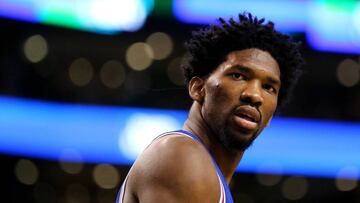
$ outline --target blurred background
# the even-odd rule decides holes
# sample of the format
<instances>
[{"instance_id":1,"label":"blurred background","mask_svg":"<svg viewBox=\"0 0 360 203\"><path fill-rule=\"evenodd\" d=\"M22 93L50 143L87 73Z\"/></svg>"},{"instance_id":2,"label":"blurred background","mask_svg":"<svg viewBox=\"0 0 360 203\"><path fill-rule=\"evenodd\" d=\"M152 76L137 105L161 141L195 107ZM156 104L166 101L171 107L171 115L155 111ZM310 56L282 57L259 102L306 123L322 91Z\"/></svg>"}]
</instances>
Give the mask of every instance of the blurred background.
<instances>
[{"instance_id":1,"label":"blurred background","mask_svg":"<svg viewBox=\"0 0 360 203\"><path fill-rule=\"evenodd\" d=\"M302 52L306 60L305 73L295 91L291 102L264 132L245 155L230 185L235 201L247 203L266 202L360 202L360 1L352 0L167 0L0 0L0 124L1 202L72 203L106 203L115 202L117 192L133 161L146 145L159 133L181 128L191 104L179 66L185 54L184 43L193 29L209 24L215 24L218 17L237 17L238 13L246 11L275 22L275 27L303 43Z\"/></svg>"}]
</instances>

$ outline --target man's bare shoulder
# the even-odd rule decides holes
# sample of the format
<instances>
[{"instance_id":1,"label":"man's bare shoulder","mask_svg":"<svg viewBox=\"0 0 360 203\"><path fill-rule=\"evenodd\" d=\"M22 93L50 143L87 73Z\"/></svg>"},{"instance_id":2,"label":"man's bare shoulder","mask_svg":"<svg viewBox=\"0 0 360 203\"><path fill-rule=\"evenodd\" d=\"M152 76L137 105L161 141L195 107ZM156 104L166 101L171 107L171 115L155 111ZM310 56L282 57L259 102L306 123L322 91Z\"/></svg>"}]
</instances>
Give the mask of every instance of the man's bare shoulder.
<instances>
[{"instance_id":1,"label":"man's bare shoulder","mask_svg":"<svg viewBox=\"0 0 360 203\"><path fill-rule=\"evenodd\" d=\"M180 200L182 195L186 198L197 198L208 195L204 198L214 199L218 199L219 195L219 184L214 166L210 157L206 149L198 142L186 136L173 134L175 135L168 135L153 142L139 157L131 170L129 180L131 181L132 189L139 195L148 196L150 192L163 191L165 195L167 192L171 195L178 195ZM195 197L190 197L192 195Z\"/></svg>"}]
</instances>

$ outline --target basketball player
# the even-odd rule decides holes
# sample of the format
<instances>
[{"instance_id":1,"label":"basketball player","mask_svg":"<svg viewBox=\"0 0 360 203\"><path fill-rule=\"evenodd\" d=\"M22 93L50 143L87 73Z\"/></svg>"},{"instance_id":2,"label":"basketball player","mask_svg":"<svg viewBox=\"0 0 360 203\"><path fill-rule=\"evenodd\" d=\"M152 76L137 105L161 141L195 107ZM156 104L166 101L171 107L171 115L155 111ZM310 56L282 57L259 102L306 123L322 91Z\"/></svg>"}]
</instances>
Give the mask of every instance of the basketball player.
<instances>
[{"instance_id":1,"label":"basketball player","mask_svg":"<svg viewBox=\"0 0 360 203\"><path fill-rule=\"evenodd\" d=\"M300 67L303 62L298 50L298 44L291 41L289 37L276 31L272 22L264 23L264 19L259 20L250 14L239 14L239 21L232 20L226 21L220 18L220 24L201 29L193 33L192 37L186 44L190 56L183 65L189 94L193 101L188 117L182 130L165 133L156 138L137 159L128 174L119 192L117 202L130 203L216 203L233 202L228 185L245 151L258 136L263 129L268 126L278 106L282 104L298 78Z\"/></svg>"}]
</instances>

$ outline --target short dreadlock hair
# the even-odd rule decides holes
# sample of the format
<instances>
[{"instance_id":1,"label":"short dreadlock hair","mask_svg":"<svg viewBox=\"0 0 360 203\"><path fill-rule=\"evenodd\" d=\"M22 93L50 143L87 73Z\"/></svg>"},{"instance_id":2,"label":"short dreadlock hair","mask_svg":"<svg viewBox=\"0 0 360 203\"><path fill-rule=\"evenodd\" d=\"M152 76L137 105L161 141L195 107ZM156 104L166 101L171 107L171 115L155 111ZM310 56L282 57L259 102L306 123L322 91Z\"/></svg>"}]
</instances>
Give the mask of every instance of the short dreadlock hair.
<instances>
[{"instance_id":1,"label":"short dreadlock hair","mask_svg":"<svg viewBox=\"0 0 360 203\"><path fill-rule=\"evenodd\" d=\"M278 98L278 103L280 107L287 101L301 73L301 67L304 63L299 50L300 43L292 41L290 37L275 30L273 22L269 21L264 24L265 18L259 19L253 16L249 13L243 13L239 15L239 21L237 22L231 17L227 22L223 18L219 18L220 25L211 25L193 32L191 38L184 44L188 52L188 57L183 61L182 66L184 73L186 85L195 76L205 78L211 74L216 68L220 64L226 60L227 54L233 51L251 48L257 48L261 50L269 52L279 65L281 74L281 86Z\"/></svg>"}]
</instances>

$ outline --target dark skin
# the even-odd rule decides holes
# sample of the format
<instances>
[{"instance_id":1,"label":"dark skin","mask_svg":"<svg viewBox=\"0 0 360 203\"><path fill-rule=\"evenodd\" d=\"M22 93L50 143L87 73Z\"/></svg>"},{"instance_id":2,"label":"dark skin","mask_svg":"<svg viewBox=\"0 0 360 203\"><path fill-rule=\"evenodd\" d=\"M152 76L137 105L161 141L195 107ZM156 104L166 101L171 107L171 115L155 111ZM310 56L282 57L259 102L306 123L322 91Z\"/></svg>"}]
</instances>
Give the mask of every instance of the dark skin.
<instances>
[{"instance_id":1,"label":"dark skin","mask_svg":"<svg viewBox=\"0 0 360 203\"><path fill-rule=\"evenodd\" d=\"M185 123L183 129L192 133L199 137L213 156L226 180L229 183L246 149L251 143L269 123L276 109L278 94L280 87L280 70L277 62L269 53L258 49L254 48L230 52L227 56L226 60L222 63L206 78L193 77L190 81L188 87L189 93L194 102L190 110L188 118ZM144 203L167 202L219 202L220 188L215 168L205 148L197 142L185 136L174 134L155 140L139 157L134 164L129 173L125 191L124 202L128 203L139 202Z\"/></svg>"}]
</instances>

